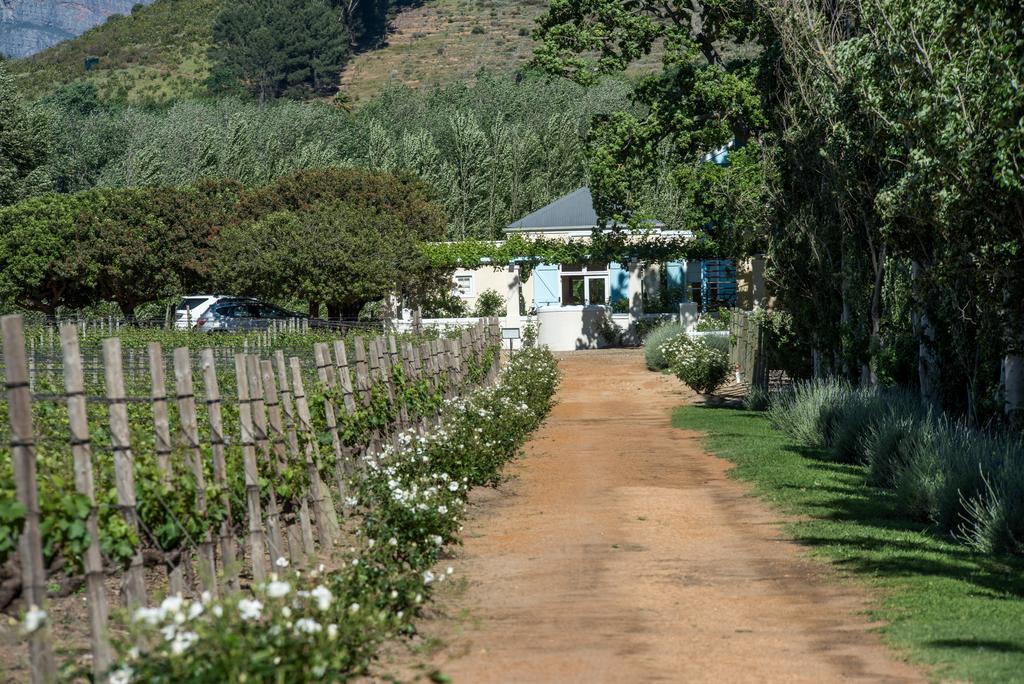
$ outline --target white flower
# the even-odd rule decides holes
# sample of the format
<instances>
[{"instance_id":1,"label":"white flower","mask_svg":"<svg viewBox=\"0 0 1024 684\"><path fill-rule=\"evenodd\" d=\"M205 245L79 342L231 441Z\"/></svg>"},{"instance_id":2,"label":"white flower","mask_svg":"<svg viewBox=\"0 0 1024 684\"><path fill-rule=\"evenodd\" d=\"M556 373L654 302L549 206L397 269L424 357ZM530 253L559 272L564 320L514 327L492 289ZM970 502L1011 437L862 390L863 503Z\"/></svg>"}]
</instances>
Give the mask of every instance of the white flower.
<instances>
[{"instance_id":1,"label":"white flower","mask_svg":"<svg viewBox=\"0 0 1024 684\"><path fill-rule=\"evenodd\" d=\"M23 625L25 634L31 634L35 632L43 626L47 618L46 611L33 604L24 616Z\"/></svg>"},{"instance_id":2,"label":"white flower","mask_svg":"<svg viewBox=\"0 0 1024 684\"><path fill-rule=\"evenodd\" d=\"M204 612L204 608L202 603L197 602L193 602L190 606L188 612L188 619L192 620L200 616Z\"/></svg>"},{"instance_id":3,"label":"white flower","mask_svg":"<svg viewBox=\"0 0 1024 684\"><path fill-rule=\"evenodd\" d=\"M138 659L140 655L140 650L136 647L133 646L128 652L128 658L132 660Z\"/></svg>"},{"instance_id":4,"label":"white flower","mask_svg":"<svg viewBox=\"0 0 1024 684\"><path fill-rule=\"evenodd\" d=\"M358 499L355 497L347 497L345 500L345 505L348 507L355 507L358 503Z\"/></svg>"},{"instance_id":5,"label":"white flower","mask_svg":"<svg viewBox=\"0 0 1024 684\"><path fill-rule=\"evenodd\" d=\"M393 599L397 599L399 594L398 594L397 590L393 589L390 593L390 598Z\"/></svg>"},{"instance_id":6,"label":"white flower","mask_svg":"<svg viewBox=\"0 0 1024 684\"><path fill-rule=\"evenodd\" d=\"M443 538L439 535L433 535L432 534L431 539L435 545L439 546L443 545Z\"/></svg>"},{"instance_id":7,"label":"white flower","mask_svg":"<svg viewBox=\"0 0 1024 684\"><path fill-rule=\"evenodd\" d=\"M129 684L131 681L134 674L134 670L128 666L112 671L108 680L108 684Z\"/></svg>"},{"instance_id":8,"label":"white flower","mask_svg":"<svg viewBox=\"0 0 1024 684\"><path fill-rule=\"evenodd\" d=\"M184 604L184 598L180 595L176 595L172 596L169 596L162 601L159 609L161 614L159 618L164 619L169 615L180 613Z\"/></svg>"},{"instance_id":9,"label":"white flower","mask_svg":"<svg viewBox=\"0 0 1024 684\"><path fill-rule=\"evenodd\" d=\"M288 560L283 557L279 557L275 562L275 565L280 568L288 568L289 564Z\"/></svg>"},{"instance_id":10,"label":"white flower","mask_svg":"<svg viewBox=\"0 0 1024 684\"><path fill-rule=\"evenodd\" d=\"M418 604L419 603L422 601L422 595L418 593L415 597L414 600L414 602Z\"/></svg>"},{"instance_id":11,"label":"white flower","mask_svg":"<svg viewBox=\"0 0 1024 684\"><path fill-rule=\"evenodd\" d=\"M269 598L280 598L286 595L290 592L291 588L289 583L275 580L266 585L266 593Z\"/></svg>"},{"instance_id":12,"label":"white flower","mask_svg":"<svg viewBox=\"0 0 1024 684\"><path fill-rule=\"evenodd\" d=\"M139 622L144 622L149 625L154 627L161 619L161 612L158 608L142 607L138 607L133 616L134 621Z\"/></svg>"},{"instance_id":13,"label":"white flower","mask_svg":"<svg viewBox=\"0 0 1024 684\"><path fill-rule=\"evenodd\" d=\"M238 609L241 617L245 620L256 620L260 618L263 604L257 600L243 599L238 604Z\"/></svg>"},{"instance_id":14,"label":"white flower","mask_svg":"<svg viewBox=\"0 0 1024 684\"><path fill-rule=\"evenodd\" d=\"M447 514L448 510L447 506L442 504L437 507L437 509L438 513L443 514L441 515Z\"/></svg>"},{"instance_id":15,"label":"white flower","mask_svg":"<svg viewBox=\"0 0 1024 684\"><path fill-rule=\"evenodd\" d=\"M448 486L449 491L453 492L457 492L459 489L459 484L456 482L451 482Z\"/></svg>"},{"instance_id":16,"label":"white flower","mask_svg":"<svg viewBox=\"0 0 1024 684\"><path fill-rule=\"evenodd\" d=\"M166 641L170 641L174 639L177 633L177 626L173 624L169 624L161 628L160 631L162 635Z\"/></svg>"},{"instance_id":17,"label":"white flower","mask_svg":"<svg viewBox=\"0 0 1024 684\"><path fill-rule=\"evenodd\" d=\"M337 624L328 624L327 633L328 639L333 641L337 638L338 628Z\"/></svg>"},{"instance_id":18,"label":"white flower","mask_svg":"<svg viewBox=\"0 0 1024 684\"><path fill-rule=\"evenodd\" d=\"M353 614L357 613L360 609L360 605L357 603L352 603L349 607L349 612Z\"/></svg>"},{"instance_id":19,"label":"white flower","mask_svg":"<svg viewBox=\"0 0 1024 684\"><path fill-rule=\"evenodd\" d=\"M317 622L309 618L302 618L295 622L294 628L296 632L311 634L317 633L322 630L322 626Z\"/></svg>"},{"instance_id":20,"label":"white flower","mask_svg":"<svg viewBox=\"0 0 1024 684\"><path fill-rule=\"evenodd\" d=\"M390 545L394 547L398 545L398 541L395 537L391 537L388 542L389 544Z\"/></svg>"},{"instance_id":21,"label":"white flower","mask_svg":"<svg viewBox=\"0 0 1024 684\"><path fill-rule=\"evenodd\" d=\"M359 560L358 558L354 558L351 563L353 567L354 566L358 566L359 564Z\"/></svg>"},{"instance_id":22,"label":"white flower","mask_svg":"<svg viewBox=\"0 0 1024 684\"><path fill-rule=\"evenodd\" d=\"M448 566L446 570L446 574L448 575L452 575L454 571L454 569L452 566Z\"/></svg>"},{"instance_id":23,"label":"white flower","mask_svg":"<svg viewBox=\"0 0 1024 684\"><path fill-rule=\"evenodd\" d=\"M322 611L328 610L333 600L333 596L330 590L321 585L313 589L310 594L316 601L318 609Z\"/></svg>"},{"instance_id":24,"label":"white flower","mask_svg":"<svg viewBox=\"0 0 1024 684\"><path fill-rule=\"evenodd\" d=\"M286 618L290 618L292 614L292 611L290 607L286 606L284 606L281 610L281 614Z\"/></svg>"},{"instance_id":25,"label":"white flower","mask_svg":"<svg viewBox=\"0 0 1024 684\"><path fill-rule=\"evenodd\" d=\"M222 606L218 604L213 606L212 611L215 617L220 618L223 614L223 610Z\"/></svg>"},{"instance_id":26,"label":"white flower","mask_svg":"<svg viewBox=\"0 0 1024 684\"><path fill-rule=\"evenodd\" d=\"M189 648L198 638L198 635L194 632L181 632L176 636L171 644L171 650L173 655L179 655Z\"/></svg>"},{"instance_id":27,"label":"white flower","mask_svg":"<svg viewBox=\"0 0 1024 684\"><path fill-rule=\"evenodd\" d=\"M430 585L435 579L435 574L430 570L428 570L423 573L423 578L424 584Z\"/></svg>"}]
</instances>

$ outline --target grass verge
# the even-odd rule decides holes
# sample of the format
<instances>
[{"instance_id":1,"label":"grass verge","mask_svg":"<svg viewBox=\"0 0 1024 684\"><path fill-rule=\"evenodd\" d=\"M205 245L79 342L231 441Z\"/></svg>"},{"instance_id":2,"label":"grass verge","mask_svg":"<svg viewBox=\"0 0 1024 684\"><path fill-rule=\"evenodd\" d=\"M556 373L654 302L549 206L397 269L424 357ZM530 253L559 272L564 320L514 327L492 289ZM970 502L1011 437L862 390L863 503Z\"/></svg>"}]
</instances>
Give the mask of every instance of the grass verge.
<instances>
[{"instance_id":1,"label":"grass verge","mask_svg":"<svg viewBox=\"0 0 1024 684\"><path fill-rule=\"evenodd\" d=\"M826 451L803 447L770 426L763 414L736 409L687 406L677 410L672 421L676 427L704 432L707 450L736 464L730 475L755 485L755 493L800 519L786 524L787 533L817 556L826 559L875 590L876 599L869 612L872 618L886 623L880 630L886 642L907 654L911 661L930 666L935 678L981 682L1024 682L1024 562L1010 557L990 557L932 533L928 526L902 520L891 494L865 486L866 467L832 462Z\"/></svg>"}]
</instances>

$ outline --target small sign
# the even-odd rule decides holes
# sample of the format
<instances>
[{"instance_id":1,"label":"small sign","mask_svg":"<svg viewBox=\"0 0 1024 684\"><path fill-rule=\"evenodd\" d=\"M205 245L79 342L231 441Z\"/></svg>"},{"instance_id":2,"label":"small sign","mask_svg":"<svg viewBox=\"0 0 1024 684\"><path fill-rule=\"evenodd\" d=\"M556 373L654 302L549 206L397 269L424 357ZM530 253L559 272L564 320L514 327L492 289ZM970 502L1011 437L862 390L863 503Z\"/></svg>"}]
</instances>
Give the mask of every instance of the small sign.
<instances>
[{"instance_id":1,"label":"small sign","mask_svg":"<svg viewBox=\"0 0 1024 684\"><path fill-rule=\"evenodd\" d=\"M520 328L501 328L502 339L507 340L515 340L520 339Z\"/></svg>"}]
</instances>

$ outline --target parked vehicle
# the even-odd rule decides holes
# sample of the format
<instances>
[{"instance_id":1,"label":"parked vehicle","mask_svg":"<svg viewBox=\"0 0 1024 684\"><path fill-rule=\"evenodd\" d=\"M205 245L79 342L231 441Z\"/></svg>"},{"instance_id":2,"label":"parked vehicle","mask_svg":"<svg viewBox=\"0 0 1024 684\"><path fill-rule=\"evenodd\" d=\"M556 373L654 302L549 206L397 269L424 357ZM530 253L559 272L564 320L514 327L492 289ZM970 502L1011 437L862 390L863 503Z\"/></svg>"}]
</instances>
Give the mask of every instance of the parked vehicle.
<instances>
[{"instance_id":1,"label":"parked vehicle","mask_svg":"<svg viewBox=\"0 0 1024 684\"><path fill-rule=\"evenodd\" d=\"M285 310L253 298L218 295L196 295L183 298L176 312L176 327L180 329L191 329L203 332L226 331L233 332L266 329L273 321L304 318L302 314Z\"/></svg>"}]
</instances>

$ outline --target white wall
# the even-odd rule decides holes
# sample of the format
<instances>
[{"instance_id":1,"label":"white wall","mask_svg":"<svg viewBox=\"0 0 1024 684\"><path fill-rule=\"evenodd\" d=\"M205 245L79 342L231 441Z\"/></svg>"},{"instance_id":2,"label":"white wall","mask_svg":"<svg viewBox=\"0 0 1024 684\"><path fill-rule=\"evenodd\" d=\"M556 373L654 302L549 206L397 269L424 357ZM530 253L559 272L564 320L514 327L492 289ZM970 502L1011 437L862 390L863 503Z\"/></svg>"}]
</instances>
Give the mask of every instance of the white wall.
<instances>
[{"instance_id":1,"label":"white wall","mask_svg":"<svg viewBox=\"0 0 1024 684\"><path fill-rule=\"evenodd\" d=\"M475 269L457 269L452 276L468 276L472 278L473 288L471 295L467 297L461 297L471 311L474 307L481 292L490 289L497 291L503 299L507 297L509 278L510 274L506 268L495 269L491 266L482 266ZM520 289L526 305L526 310L529 311L533 304L533 279L532 277L523 282Z\"/></svg>"}]
</instances>

